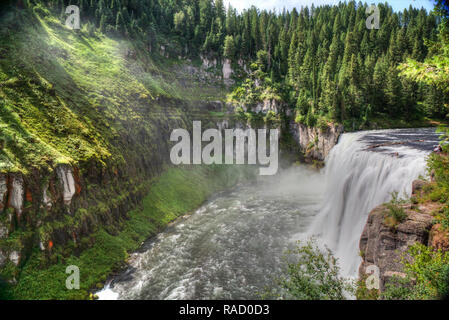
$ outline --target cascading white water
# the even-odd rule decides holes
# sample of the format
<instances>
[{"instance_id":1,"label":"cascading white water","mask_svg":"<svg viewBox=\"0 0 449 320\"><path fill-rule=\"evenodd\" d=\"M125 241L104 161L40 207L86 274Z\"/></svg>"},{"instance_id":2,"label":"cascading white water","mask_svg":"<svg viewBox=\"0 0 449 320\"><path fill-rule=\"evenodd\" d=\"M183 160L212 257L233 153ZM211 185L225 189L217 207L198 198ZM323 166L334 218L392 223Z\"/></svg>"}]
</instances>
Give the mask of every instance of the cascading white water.
<instances>
[{"instance_id":1,"label":"cascading white water","mask_svg":"<svg viewBox=\"0 0 449 320\"><path fill-rule=\"evenodd\" d=\"M344 275L355 276L360 262L358 255L358 243L369 213L374 207L389 200L391 192L398 191L403 195L410 194L413 180L425 174L426 156L439 139L432 129L408 129L344 134L327 159L325 172L320 172L304 166L294 167L282 171L276 176L260 178L257 182L245 184L212 198L192 215L179 220L155 238L148 241L139 252L134 253L129 261L129 268L113 279L107 287L98 294L101 299L257 299L264 288L274 285L275 281L284 271L285 263L282 258L286 249L294 247L295 241L313 234L324 240L337 256ZM385 144L391 145L366 150L369 146Z\"/></svg>"},{"instance_id":2,"label":"cascading white water","mask_svg":"<svg viewBox=\"0 0 449 320\"><path fill-rule=\"evenodd\" d=\"M426 176L426 157L428 151L421 150L403 145L369 149L369 137L377 139L388 138L393 131L368 132L348 133L342 136L338 144L330 153L326 161L326 190L322 209L309 229L309 235L318 236L334 253L339 260L343 275L353 277L357 275L357 271L361 261L358 250L358 243L370 211L377 206L390 200L393 192L397 191L402 198L411 195L412 182L421 175ZM403 139L413 134L401 133ZM425 144L426 140L418 140Z\"/></svg>"}]
</instances>

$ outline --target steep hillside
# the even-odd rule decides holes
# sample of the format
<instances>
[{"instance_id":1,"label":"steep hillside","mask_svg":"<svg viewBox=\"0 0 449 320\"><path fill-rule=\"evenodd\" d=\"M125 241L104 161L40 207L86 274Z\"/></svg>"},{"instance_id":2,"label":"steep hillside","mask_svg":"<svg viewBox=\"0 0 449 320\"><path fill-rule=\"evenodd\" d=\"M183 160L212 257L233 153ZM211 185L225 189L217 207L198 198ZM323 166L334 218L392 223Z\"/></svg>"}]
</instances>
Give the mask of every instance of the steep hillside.
<instances>
[{"instance_id":1,"label":"steep hillside","mask_svg":"<svg viewBox=\"0 0 449 320\"><path fill-rule=\"evenodd\" d=\"M136 249L141 242L178 215L194 209L213 192L236 181L237 176L221 168L169 169L169 138L172 130L181 127L190 128L192 117L215 127L227 112L223 103L226 89L220 73L214 74L183 60L165 58L159 51L151 53L137 43L122 37L111 37L87 28L78 31L69 29L46 8L39 5L24 9L10 9L2 14L0 36L0 296L11 298L80 298L87 297L87 291L125 259L127 250ZM79 265L82 273L82 290L74 293L65 289L65 267L72 264Z\"/></svg>"},{"instance_id":2,"label":"steep hillside","mask_svg":"<svg viewBox=\"0 0 449 320\"><path fill-rule=\"evenodd\" d=\"M346 130L436 123L428 119L444 117L447 95L434 83L416 83L400 75L398 65L409 57L418 63L435 54L424 45L425 39L437 41L439 18L425 11L411 8L403 14L395 13L389 5L379 5L385 21L379 30L368 30L365 24L366 4L349 3L280 13L261 11L254 7L239 14L231 7L226 11L222 0L144 0L140 1L108 0L93 1L85 0L7 0L0 5L0 298L84 298L126 259L128 252L180 215L194 209L212 194L232 185L250 172L216 166L173 169L170 162L170 133L177 128L191 128L193 120L201 120L203 127L281 127L282 146L293 149L298 147L312 158L323 160L346 126ZM76 264L81 270L81 291L70 291L65 288L65 267ZM66 8L70 3L80 7L82 25L79 31L65 26Z\"/></svg>"}]
</instances>

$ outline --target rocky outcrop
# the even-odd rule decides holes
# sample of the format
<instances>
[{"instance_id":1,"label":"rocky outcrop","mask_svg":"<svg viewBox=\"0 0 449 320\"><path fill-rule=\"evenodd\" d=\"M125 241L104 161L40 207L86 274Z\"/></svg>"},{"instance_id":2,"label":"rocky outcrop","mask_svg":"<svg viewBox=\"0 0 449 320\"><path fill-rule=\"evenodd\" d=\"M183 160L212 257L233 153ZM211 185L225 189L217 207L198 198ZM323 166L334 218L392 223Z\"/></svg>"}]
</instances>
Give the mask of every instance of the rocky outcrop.
<instances>
[{"instance_id":1,"label":"rocky outcrop","mask_svg":"<svg viewBox=\"0 0 449 320\"><path fill-rule=\"evenodd\" d=\"M5 264L7 260L6 259L5 255L0 251L0 267L3 267Z\"/></svg>"},{"instance_id":2,"label":"rocky outcrop","mask_svg":"<svg viewBox=\"0 0 449 320\"><path fill-rule=\"evenodd\" d=\"M202 64L203 68L207 69L209 68L213 68L217 67L217 63L218 63L216 58L212 59L210 59L206 56L200 56L201 60L202 60Z\"/></svg>"},{"instance_id":3,"label":"rocky outcrop","mask_svg":"<svg viewBox=\"0 0 449 320\"><path fill-rule=\"evenodd\" d=\"M386 222L386 218L389 210L386 206L380 206L374 209L370 214L366 225L361 237L359 246L362 259L362 263L359 269L359 278L363 279L372 274L371 266L379 267L380 285L381 292L385 287L385 283L393 276L404 276L401 260L408 248L415 243L421 243L427 245L429 238L429 231L431 230L433 217L429 215L416 212L411 209L410 204L403 208L407 214L407 218L402 222L393 227Z\"/></svg>"},{"instance_id":4,"label":"rocky outcrop","mask_svg":"<svg viewBox=\"0 0 449 320\"><path fill-rule=\"evenodd\" d=\"M292 135L299 145L301 149L305 154L306 159L311 159L324 161L330 151L338 142L339 137L344 131L343 125L329 124L327 129L323 130L315 127L314 128L308 127L306 125L292 121L290 124L290 130Z\"/></svg>"},{"instance_id":5,"label":"rocky outcrop","mask_svg":"<svg viewBox=\"0 0 449 320\"><path fill-rule=\"evenodd\" d=\"M52 200L49 194L48 188L49 190L49 185L47 184L44 186L42 200L43 207L44 207L48 210L50 210L52 206Z\"/></svg>"},{"instance_id":6,"label":"rocky outcrop","mask_svg":"<svg viewBox=\"0 0 449 320\"><path fill-rule=\"evenodd\" d=\"M3 174L0 173L0 211L2 211L4 207L4 202L6 198L8 189L7 186L7 175Z\"/></svg>"},{"instance_id":7,"label":"rocky outcrop","mask_svg":"<svg viewBox=\"0 0 449 320\"><path fill-rule=\"evenodd\" d=\"M202 68L204 73L210 69L214 69L216 68L221 64L221 68L222 78L225 84L227 85L231 85L235 82L231 79L231 77L234 72L233 68L232 67L232 63L230 59L225 59L220 61L215 58L209 58L206 56L200 56L202 63Z\"/></svg>"},{"instance_id":8,"label":"rocky outcrop","mask_svg":"<svg viewBox=\"0 0 449 320\"><path fill-rule=\"evenodd\" d=\"M40 187L36 187L32 178L19 173L0 174L0 240L5 239L19 227L31 224L37 227L42 223L36 220L35 215L30 213L38 207L47 211L51 211L52 207L56 206L54 213L61 212L60 208L66 207L63 212L70 212L70 208L74 197L80 193L81 188L77 169L65 164L56 166L53 172L47 178L47 183ZM9 261L18 266L23 255L22 249L25 250L26 244L22 243L14 247L7 245L0 248L0 266Z\"/></svg>"},{"instance_id":9,"label":"rocky outcrop","mask_svg":"<svg viewBox=\"0 0 449 320\"><path fill-rule=\"evenodd\" d=\"M56 171L60 182L62 186L62 190L63 200L65 204L70 205L72 199L75 194L76 190L75 189L75 182L72 170L69 166L65 165L62 165L57 167ZM46 195L46 190L43 191L45 191L43 197L44 199L49 196Z\"/></svg>"},{"instance_id":10,"label":"rocky outcrop","mask_svg":"<svg viewBox=\"0 0 449 320\"><path fill-rule=\"evenodd\" d=\"M192 78L197 82L208 85L212 84L219 85L225 84L227 87L235 83L232 76L236 73L232 66L232 61L229 59L219 60L216 58L209 58L206 56L200 56L202 62L200 66L196 66L189 62L184 63L174 71L179 82L186 86L191 86Z\"/></svg>"},{"instance_id":11,"label":"rocky outcrop","mask_svg":"<svg viewBox=\"0 0 449 320\"><path fill-rule=\"evenodd\" d=\"M260 112L266 114L270 111L271 111L277 114L281 111L282 105L281 103L274 99L267 99L262 102L259 102L256 107L254 111L257 113Z\"/></svg>"},{"instance_id":12,"label":"rocky outcrop","mask_svg":"<svg viewBox=\"0 0 449 320\"><path fill-rule=\"evenodd\" d=\"M223 77L224 81L230 84L232 82L231 80L231 76L233 72L231 64L231 60L227 59L225 59L222 69Z\"/></svg>"},{"instance_id":13,"label":"rocky outcrop","mask_svg":"<svg viewBox=\"0 0 449 320\"><path fill-rule=\"evenodd\" d=\"M12 183L11 181L11 186L9 196L9 207L10 207L14 208L19 218L20 218L21 215L23 210L24 198L24 184L22 176L18 174L13 174L11 177Z\"/></svg>"},{"instance_id":14,"label":"rocky outcrop","mask_svg":"<svg viewBox=\"0 0 449 320\"><path fill-rule=\"evenodd\" d=\"M444 229L441 224L435 224L430 232L429 241L429 245L433 248L437 250L441 250L445 252L449 251L449 232Z\"/></svg>"}]
</instances>

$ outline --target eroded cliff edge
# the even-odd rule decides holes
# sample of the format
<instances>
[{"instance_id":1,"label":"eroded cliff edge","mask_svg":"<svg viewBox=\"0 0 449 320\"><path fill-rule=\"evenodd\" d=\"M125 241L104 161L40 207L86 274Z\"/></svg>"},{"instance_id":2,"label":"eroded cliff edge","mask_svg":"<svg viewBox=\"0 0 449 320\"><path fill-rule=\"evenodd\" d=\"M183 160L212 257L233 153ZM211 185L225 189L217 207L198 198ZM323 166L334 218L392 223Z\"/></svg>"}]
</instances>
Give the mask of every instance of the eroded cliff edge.
<instances>
[{"instance_id":1,"label":"eroded cliff edge","mask_svg":"<svg viewBox=\"0 0 449 320\"><path fill-rule=\"evenodd\" d=\"M315 160L324 161L331 150L338 142L339 137L344 131L344 126L340 124L328 123L326 128L310 127L303 124L292 121L290 124L290 131L295 140L299 145L305 156L306 160Z\"/></svg>"},{"instance_id":2,"label":"eroded cliff edge","mask_svg":"<svg viewBox=\"0 0 449 320\"><path fill-rule=\"evenodd\" d=\"M390 214L391 207L385 204L377 207L371 211L360 239L359 245L362 262L359 268L359 279L363 282L375 273L375 267L379 269L379 293L384 292L388 283L396 278L405 278L404 261L410 261L408 254L409 248L416 244L421 244L435 250L449 251L449 233L443 230L442 226L436 222L435 216L444 205L433 201L417 201L428 194L431 182L419 180L413 182L412 194L410 203L404 203L399 206L407 216L401 221L395 221Z\"/></svg>"}]
</instances>

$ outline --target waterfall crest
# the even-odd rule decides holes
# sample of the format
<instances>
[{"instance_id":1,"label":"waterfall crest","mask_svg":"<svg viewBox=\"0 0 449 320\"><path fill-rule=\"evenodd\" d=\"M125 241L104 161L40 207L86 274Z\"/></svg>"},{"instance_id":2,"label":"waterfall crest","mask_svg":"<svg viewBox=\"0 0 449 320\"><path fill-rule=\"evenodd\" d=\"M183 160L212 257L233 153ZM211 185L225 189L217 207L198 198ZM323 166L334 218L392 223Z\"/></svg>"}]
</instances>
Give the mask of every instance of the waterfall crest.
<instances>
[{"instance_id":1,"label":"waterfall crest","mask_svg":"<svg viewBox=\"0 0 449 320\"><path fill-rule=\"evenodd\" d=\"M323 205L318 215L312 224L308 234L318 236L335 254L339 261L344 276L356 276L361 260L358 250L358 243L370 211L377 206L391 200L391 193L397 191L401 197L410 196L413 181L417 179L420 175L425 176L427 151L415 149L407 146L384 147L379 153L368 149L369 143L363 139L378 132L358 132L341 135L340 141L330 153L326 161L326 188ZM379 134L385 135L385 130L383 132Z\"/></svg>"}]
</instances>

